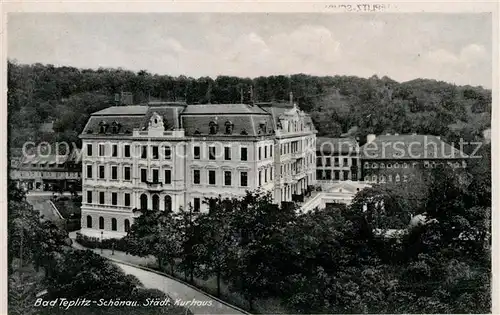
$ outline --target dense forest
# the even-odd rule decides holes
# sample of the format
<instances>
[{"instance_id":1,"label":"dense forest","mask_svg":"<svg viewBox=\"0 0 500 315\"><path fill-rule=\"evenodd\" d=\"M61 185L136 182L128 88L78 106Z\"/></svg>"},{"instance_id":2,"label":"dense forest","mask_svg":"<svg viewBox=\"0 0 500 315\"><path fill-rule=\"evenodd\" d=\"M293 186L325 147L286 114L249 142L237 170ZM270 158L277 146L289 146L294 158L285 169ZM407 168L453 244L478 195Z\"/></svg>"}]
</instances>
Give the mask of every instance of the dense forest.
<instances>
[{"instance_id":1,"label":"dense forest","mask_svg":"<svg viewBox=\"0 0 500 315\"><path fill-rule=\"evenodd\" d=\"M289 92L293 92L294 100L300 108L311 114L320 136L339 136L346 133L352 136L358 136L362 140L367 133L415 133L440 135L449 142L462 138L469 140L481 138L483 130L490 128L491 112L491 91L480 87L460 86L434 80L420 79L400 83L385 77L373 76L367 79L351 76L334 76L320 77L303 74L261 77L251 79L226 76L193 78L184 76L174 77L167 75L152 74L145 71L134 72L121 69L81 69L38 64L26 65L8 61L8 109L11 147L20 147L26 141L66 141L79 143L78 136L91 113L115 104L115 93L132 92L135 104L145 103L149 100L184 101L190 104L288 101ZM53 121L55 133L40 132L39 128L42 123Z\"/></svg>"}]
</instances>

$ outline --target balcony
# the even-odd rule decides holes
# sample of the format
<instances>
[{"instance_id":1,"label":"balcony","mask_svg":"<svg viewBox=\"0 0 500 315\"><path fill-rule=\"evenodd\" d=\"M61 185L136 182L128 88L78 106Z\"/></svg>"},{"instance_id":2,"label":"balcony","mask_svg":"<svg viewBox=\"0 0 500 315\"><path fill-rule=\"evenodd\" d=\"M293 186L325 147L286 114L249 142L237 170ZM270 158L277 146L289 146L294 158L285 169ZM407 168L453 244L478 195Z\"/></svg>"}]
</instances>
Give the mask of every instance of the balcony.
<instances>
[{"instance_id":1,"label":"balcony","mask_svg":"<svg viewBox=\"0 0 500 315\"><path fill-rule=\"evenodd\" d=\"M305 157L306 153L306 151L302 150L303 151L299 151L293 152L291 154L293 159L300 159Z\"/></svg>"},{"instance_id":2,"label":"balcony","mask_svg":"<svg viewBox=\"0 0 500 315\"><path fill-rule=\"evenodd\" d=\"M156 192L164 190L163 189L163 183L161 182L148 182L150 181L146 182L147 186L147 189L150 191L156 191Z\"/></svg>"}]
</instances>

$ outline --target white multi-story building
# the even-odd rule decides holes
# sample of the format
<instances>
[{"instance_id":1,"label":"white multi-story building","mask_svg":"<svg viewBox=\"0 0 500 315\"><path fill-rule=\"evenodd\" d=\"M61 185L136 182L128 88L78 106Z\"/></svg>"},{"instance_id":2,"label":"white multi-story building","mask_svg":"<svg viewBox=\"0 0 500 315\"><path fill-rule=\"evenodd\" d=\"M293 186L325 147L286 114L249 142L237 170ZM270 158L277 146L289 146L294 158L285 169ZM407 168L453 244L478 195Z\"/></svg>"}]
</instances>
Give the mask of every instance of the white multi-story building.
<instances>
[{"instance_id":1,"label":"white multi-story building","mask_svg":"<svg viewBox=\"0 0 500 315\"><path fill-rule=\"evenodd\" d=\"M309 116L291 104L263 104L259 105L237 104L216 104L190 105L175 103L155 103L157 104L111 107L92 114L81 135L83 148L82 153L82 233L91 236L120 237L125 235L135 217L134 209L155 209L169 211L192 207L193 212L208 211L208 205L204 203L205 198L216 197L229 198L243 196L245 192L259 189L272 193L275 202L291 201L294 195L300 195L315 182L316 167L315 146L316 131Z\"/></svg>"}]
</instances>

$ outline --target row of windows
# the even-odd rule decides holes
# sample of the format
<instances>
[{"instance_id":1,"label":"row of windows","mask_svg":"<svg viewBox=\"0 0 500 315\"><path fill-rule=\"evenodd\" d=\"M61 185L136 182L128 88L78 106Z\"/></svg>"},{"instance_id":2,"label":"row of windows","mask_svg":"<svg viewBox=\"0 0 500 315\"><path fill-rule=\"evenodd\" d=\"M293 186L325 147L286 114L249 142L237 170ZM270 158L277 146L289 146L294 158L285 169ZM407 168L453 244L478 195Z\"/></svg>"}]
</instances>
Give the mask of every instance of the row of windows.
<instances>
[{"instance_id":1,"label":"row of windows","mask_svg":"<svg viewBox=\"0 0 500 315\"><path fill-rule=\"evenodd\" d=\"M319 166L328 166L326 167L332 166L332 159L329 157L317 157L316 165ZM333 162L333 166L340 166L340 158L338 157L334 157ZM344 166L348 166L349 164L349 158L343 158L343 164ZM352 161L352 165L357 166L357 159L353 158Z\"/></svg>"},{"instance_id":2,"label":"row of windows","mask_svg":"<svg viewBox=\"0 0 500 315\"><path fill-rule=\"evenodd\" d=\"M371 169L384 168L409 168L409 164L405 162L403 163L373 163L365 162L364 164L364 168L366 169L373 168Z\"/></svg>"},{"instance_id":3,"label":"row of windows","mask_svg":"<svg viewBox=\"0 0 500 315\"><path fill-rule=\"evenodd\" d=\"M226 186L231 186L232 184L232 171L223 171L223 184ZM215 170L208 170L208 184L211 185L217 185L216 175L217 175ZM247 187L248 185L248 172L244 171L241 171L240 174L240 183L239 183L241 187ZM201 184L201 170L193 170L193 184Z\"/></svg>"},{"instance_id":4,"label":"row of windows","mask_svg":"<svg viewBox=\"0 0 500 315\"><path fill-rule=\"evenodd\" d=\"M209 160L216 160L218 152L217 151L217 147L215 146L209 146L208 155ZM243 161L247 161L248 159L248 149L245 147L241 147L240 150L240 160ZM199 146L194 146L193 149L193 156L195 160L200 160L201 158L201 147ZM232 160L232 148L230 147L224 147L224 160Z\"/></svg>"},{"instance_id":5,"label":"row of windows","mask_svg":"<svg viewBox=\"0 0 500 315\"><path fill-rule=\"evenodd\" d=\"M259 186L273 180L273 168L271 167L272 168L267 168L263 170L259 171Z\"/></svg>"},{"instance_id":6,"label":"row of windows","mask_svg":"<svg viewBox=\"0 0 500 315\"><path fill-rule=\"evenodd\" d=\"M145 159L149 156L153 159L160 159L160 154L163 159L170 160L172 156L172 148L169 146L154 146L142 145L140 151L140 158ZM98 156L103 157L108 156L107 145L103 144L98 144ZM111 144L110 148L111 150L111 157L118 157L119 155L118 144ZM131 147L128 143L123 146L123 157L131 157ZM87 144L87 156L93 156L93 144Z\"/></svg>"},{"instance_id":7,"label":"row of windows","mask_svg":"<svg viewBox=\"0 0 500 315\"><path fill-rule=\"evenodd\" d=\"M141 194L140 199L140 209L147 209L160 210L160 198L156 193L152 197L152 204L149 206L148 197L146 194ZM107 193L102 191L98 193L98 204L106 205L106 194L110 194L111 198L111 205L115 205L118 206L118 193L116 192ZM164 211L172 211L172 197L167 194L164 198ZM123 197L121 205L127 207L131 206L131 193L123 193ZM94 203L93 196L94 191L87 191L87 203L91 204Z\"/></svg>"},{"instance_id":8,"label":"row of windows","mask_svg":"<svg viewBox=\"0 0 500 315\"><path fill-rule=\"evenodd\" d=\"M357 179L357 175L355 172L347 171L337 171L337 170L332 172L332 170L317 170L316 173L316 179L319 180L346 180L350 179L356 181Z\"/></svg>"},{"instance_id":9,"label":"row of windows","mask_svg":"<svg viewBox=\"0 0 500 315\"><path fill-rule=\"evenodd\" d=\"M270 146L265 145L267 146L259 147L258 150L258 160L266 159L273 156L273 145L268 145ZM262 151L263 153L263 159L262 156Z\"/></svg>"},{"instance_id":10,"label":"row of windows","mask_svg":"<svg viewBox=\"0 0 500 315\"><path fill-rule=\"evenodd\" d=\"M394 175L378 175L366 176L364 177L364 181L369 182L378 182L382 183L389 182L399 182L403 181L404 182L408 182L410 176L406 175L401 176L398 174Z\"/></svg>"},{"instance_id":11,"label":"row of windows","mask_svg":"<svg viewBox=\"0 0 500 315\"><path fill-rule=\"evenodd\" d=\"M86 217L86 224L87 228L93 228L93 221L91 216L90 215ZM112 217L111 222L111 230L113 231L117 231L117 219ZM130 222L127 218L126 220L125 218L123 228L124 226L124 232L129 232L130 228ZM99 217L99 229L105 229L105 221L103 217Z\"/></svg>"},{"instance_id":12,"label":"row of windows","mask_svg":"<svg viewBox=\"0 0 500 315\"><path fill-rule=\"evenodd\" d=\"M131 180L131 166L123 166L121 180L127 181ZM172 170L168 169L164 171L163 183L167 184L171 184L172 180ZM111 165L110 168L110 174L109 178L112 180L118 180L118 166ZM159 169L151 169L151 181L156 183L160 182ZM98 165L98 179L106 179L106 169L105 165ZM140 178L141 182L148 182L148 170L144 168L140 168ZM86 179L93 179L93 165L87 165Z\"/></svg>"},{"instance_id":13,"label":"row of windows","mask_svg":"<svg viewBox=\"0 0 500 315\"><path fill-rule=\"evenodd\" d=\"M131 194L129 193L123 193L123 197L121 205L126 206L131 206ZM99 204L106 204L106 192L98 192L98 200L97 200ZM110 193L111 197L111 204L114 205L118 205L118 193L116 192L112 192ZM90 204L94 203L94 198L93 200L94 192L92 191L87 191L87 195L86 202Z\"/></svg>"}]
</instances>

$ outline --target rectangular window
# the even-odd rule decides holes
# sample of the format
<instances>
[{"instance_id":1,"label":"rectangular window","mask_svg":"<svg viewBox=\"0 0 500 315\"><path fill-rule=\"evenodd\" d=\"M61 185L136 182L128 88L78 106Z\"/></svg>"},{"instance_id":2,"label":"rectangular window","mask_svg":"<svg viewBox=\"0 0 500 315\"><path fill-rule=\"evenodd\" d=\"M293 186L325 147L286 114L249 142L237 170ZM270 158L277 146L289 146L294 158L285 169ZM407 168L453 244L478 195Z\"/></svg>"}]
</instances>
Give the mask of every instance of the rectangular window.
<instances>
[{"instance_id":1,"label":"rectangular window","mask_svg":"<svg viewBox=\"0 0 500 315\"><path fill-rule=\"evenodd\" d=\"M171 148L170 146L166 146L165 149L165 159L170 160L171 158Z\"/></svg>"},{"instance_id":2,"label":"rectangular window","mask_svg":"<svg viewBox=\"0 0 500 315\"><path fill-rule=\"evenodd\" d=\"M267 177L268 169L265 169L264 172L264 182L267 183Z\"/></svg>"},{"instance_id":3,"label":"rectangular window","mask_svg":"<svg viewBox=\"0 0 500 315\"><path fill-rule=\"evenodd\" d=\"M153 169L152 172L153 181L154 183L158 183L159 181L159 170L157 169Z\"/></svg>"},{"instance_id":4,"label":"rectangular window","mask_svg":"<svg viewBox=\"0 0 500 315\"><path fill-rule=\"evenodd\" d=\"M193 211L196 212L200 212L200 207L201 203L200 198L194 198Z\"/></svg>"},{"instance_id":5,"label":"rectangular window","mask_svg":"<svg viewBox=\"0 0 500 315\"><path fill-rule=\"evenodd\" d=\"M259 186L263 185L262 184L262 171L259 171L258 182L259 182Z\"/></svg>"},{"instance_id":6,"label":"rectangular window","mask_svg":"<svg viewBox=\"0 0 500 315\"><path fill-rule=\"evenodd\" d=\"M339 159L340 158L336 157L334 159L334 166L339 166Z\"/></svg>"},{"instance_id":7,"label":"rectangular window","mask_svg":"<svg viewBox=\"0 0 500 315\"><path fill-rule=\"evenodd\" d=\"M125 193L124 196L124 204L125 206L129 206L131 205L130 200L130 195L129 193Z\"/></svg>"},{"instance_id":8,"label":"rectangular window","mask_svg":"<svg viewBox=\"0 0 500 315\"><path fill-rule=\"evenodd\" d=\"M105 177L105 167L101 165L100 167L99 165L99 177L100 179L104 179Z\"/></svg>"},{"instance_id":9,"label":"rectangular window","mask_svg":"<svg viewBox=\"0 0 500 315\"><path fill-rule=\"evenodd\" d=\"M216 172L214 170L210 170L208 171L209 179L209 184L212 185L216 185Z\"/></svg>"},{"instance_id":10,"label":"rectangular window","mask_svg":"<svg viewBox=\"0 0 500 315\"><path fill-rule=\"evenodd\" d=\"M241 161L247 161L247 157L248 151L247 153L247 148L242 147L240 151L241 159Z\"/></svg>"},{"instance_id":11,"label":"rectangular window","mask_svg":"<svg viewBox=\"0 0 500 315\"><path fill-rule=\"evenodd\" d=\"M144 159L148 158L147 157L147 153L148 147L146 146L142 146L141 158Z\"/></svg>"},{"instance_id":12,"label":"rectangular window","mask_svg":"<svg viewBox=\"0 0 500 315\"><path fill-rule=\"evenodd\" d=\"M335 180L339 180L340 178L340 172L338 171L334 171L334 178Z\"/></svg>"},{"instance_id":13,"label":"rectangular window","mask_svg":"<svg viewBox=\"0 0 500 315\"><path fill-rule=\"evenodd\" d=\"M165 179L164 177L165 184L171 184L171 171L170 169L168 169L164 171Z\"/></svg>"},{"instance_id":14,"label":"rectangular window","mask_svg":"<svg viewBox=\"0 0 500 315\"><path fill-rule=\"evenodd\" d=\"M193 170L193 183L196 184L200 184L200 170Z\"/></svg>"},{"instance_id":15,"label":"rectangular window","mask_svg":"<svg viewBox=\"0 0 500 315\"><path fill-rule=\"evenodd\" d=\"M87 144L87 156L92 156L92 144Z\"/></svg>"},{"instance_id":16,"label":"rectangular window","mask_svg":"<svg viewBox=\"0 0 500 315\"><path fill-rule=\"evenodd\" d=\"M159 159L159 151L158 146L152 146L152 159L156 159L155 160Z\"/></svg>"},{"instance_id":17,"label":"rectangular window","mask_svg":"<svg viewBox=\"0 0 500 315\"><path fill-rule=\"evenodd\" d=\"M270 145L269 148L269 156L272 157L273 155L273 145Z\"/></svg>"},{"instance_id":18,"label":"rectangular window","mask_svg":"<svg viewBox=\"0 0 500 315\"><path fill-rule=\"evenodd\" d=\"M113 157L117 157L118 155L118 148L117 144L113 144L112 147L112 155Z\"/></svg>"},{"instance_id":19,"label":"rectangular window","mask_svg":"<svg viewBox=\"0 0 500 315\"><path fill-rule=\"evenodd\" d=\"M323 166L323 164L322 157L317 157L316 166Z\"/></svg>"},{"instance_id":20,"label":"rectangular window","mask_svg":"<svg viewBox=\"0 0 500 315\"><path fill-rule=\"evenodd\" d=\"M343 164L346 165L348 165L348 158L344 158L343 160Z\"/></svg>"},{"instance_id":21,"label":"rectangular window","mask_svg":"<svg viewBox=\"0 0 500 315\"><path fill-rule=\"evenodd\" d=\"M274 169L275 168L271 167L270 172L269 176L270 174L270 180L273 180L273 173Z\"/></svg>"},{"instance_id":22,"label":"rectangular window","mask_svg":"<svg viewBox=\"0 0 500 315\"><path fill-rule=\"evenodd\" d=\"M147 169L141 169L141 182L147 182Z\"/></svg>"},{"instance_id":23,"label":"rectangular window","mask_svg":"<svg viewBox=\"0 0 500 315\"><path fill-rule=\"evenodd\" d=\"M100 204L104 204L105 202L105 193L103 192L99 192L99 202Z\"/></svg>"},{"instance_id":24,"label":"rectangular window","mask_svg":"<svg viewBox=\"0 0 500 315\"><path fill-rule=\"evenodd\" d=\"M104 144L99 144L99 156L104 156L105 154L105 148Z\"/></svg>"},{"instance_id":25,"label":"rectangular window","mask_svg":"<svg viewBox=\"0 0 500 315\"><path fill-rule=\"evenodd\" d=\"M332 158L328 157L326 159L326 166L331 166L331 159Z\"/></svg>"},{"instance_id":26,"label":"rectangular window","mask_svg":"<svg viewBox=\"0 0 500 315\"><path fill-rule=\"evenodd\" d=\"M258 160L261 160L261 147L259 147L258 150Z\"/></svg>"},{"instance_id":27,"label":"rectangular window","mask_svg":"<svg viewBox=\"0 0 500 315\"><path fill-rule=\"evenodd\" d=\"M88 179L92 179L92 172L93 174L92 169L92 165L87 165L87 177Z\"/></svg>"},{"instance_id":28,"label":"rectangular window","mask_svg":"<svg viewBox=\"0 0 500 315\"><path fill-rule=\"evenodd\" d=\"M124 148L124 156L126 157L130 157L130 145L125 145Z\"/></svg>"},{"instance_id":29,"label":"rectangular window","mask_svg":"<svg viewBox=\"0 0 500 315\"><path fill-rule=\"evenodd\" d=\"M224 171L224 185L229 186L231 185L231 171Z\"/></svg>"},{"instance_id":30,"label":"rectangular window","mask_svg":"<svg viewBox=\"0 0 500 315\"><path fill-rule=\"evenodd\" d=\"M124 180L130 180L131 178L130 169L131 168L127 166L125 167L124 168Z\"/></svg>"},{"instance_id":31,"label":"rectangular window","mask_svg":"<svg viewBox=\"0 0 500 315\"><path fill-rule=\"evenodd\" d=\"M92 199L92 191L87 191L87 203L91 203L93 202Z\"/></svg>"},{"instance_id":32,"label":"rectangular window","mask_svg":"<svg viewBox=\"0 0 500 315\"><path fill-rule=\"evenodd\" d=\"M117 205L117 193L113 192L112 191L111 197L112 195L112 205Z\"/></svg>"},{"instance_id":33,"label":"rectangular window","mask_svg":"<svg viewBox=\"0 0 500 315\"><path fill-rule=\"evenodd\" d=\"M224 150L224 156L225 160L231 160L231 148L229 147L225 147Z\"/></svg>"},{"instance_id":34,"label":"rectangular window","mask_svg":"<svg viewBox=\"0 0 500 315\"><path fill-rule=\"evenodd\" d=\"M117 180L117 166L112 166L111 168L112 174L112 178L113 180Z\"/></svg>"},{"instance_id":35,"label":"rectangular window","mask_svg":"<svg viewBox=\"0 0 500 315\"><path fill-rule=\"evenodd\" d=\"M194 159L199 160L200 158L200 146L195 146L194 145L193 150Z\"/></svg>"},{"instance_id":36,"label":"rectangular window","mask_svg":"<svg viewBox=\"0 0 500 315\"><path fill-rule=\"evenodd\" d=\"M248 185L248 173L246 172L241 172L240 175L240 185L244 187L247 187Z\"/></svg>"},{"instance_id":37,"label":"rectangular window","mask_svg":"<svg viewBox=\"0 0 500 315\"><path fill-rule=\"evenodd\" d=\"M209 159L211 160L215 160L216 158L215 159L216 155L216 147L212 146L210 147L209 148Z\"/></svg>"},{"instance_id":38,"label":"rectangular window","mask_svg":"<svg viewBox=\"0 0 500 315\"><path fill-rule=\"evenodd\" d=\"M267 157L267 146L265 146L264 149L264 159L268 158Z\"/></svg>"}]
</instances>

